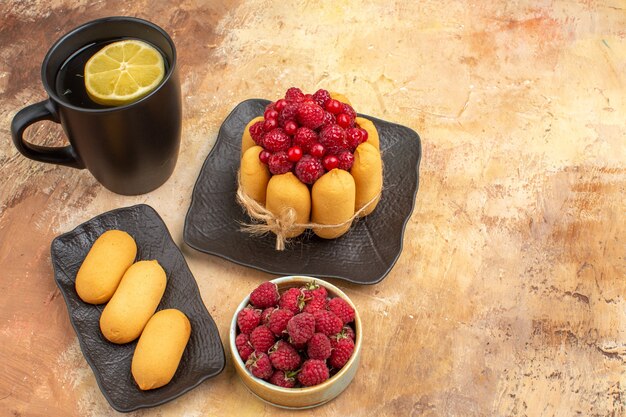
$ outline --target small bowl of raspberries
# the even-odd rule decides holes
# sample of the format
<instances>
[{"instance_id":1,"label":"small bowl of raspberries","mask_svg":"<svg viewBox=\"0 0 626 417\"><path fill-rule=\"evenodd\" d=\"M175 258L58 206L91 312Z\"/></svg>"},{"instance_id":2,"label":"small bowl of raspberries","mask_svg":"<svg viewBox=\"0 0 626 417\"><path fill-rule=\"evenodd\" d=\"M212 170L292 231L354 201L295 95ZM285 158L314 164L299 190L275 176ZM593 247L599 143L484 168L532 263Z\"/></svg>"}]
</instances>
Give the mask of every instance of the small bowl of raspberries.
<instances>
[{"instance_id":1,"label":"small bowl of raspberries","mask_svg":"<svg viewBox=\"0 0 626 417\"><path fill-rule=\"evenodd\" d=\"M232 319L230 330L230 349L236 371L247 388L262 400L279 407L296 409L314 407L325 403L336 397L350 384L357 370L360 357L362 333L360 317L353 303L340 289L323 280L302 276L287 276L264 282L251 292L239 305Z\"/></svg>"}]
</instances>

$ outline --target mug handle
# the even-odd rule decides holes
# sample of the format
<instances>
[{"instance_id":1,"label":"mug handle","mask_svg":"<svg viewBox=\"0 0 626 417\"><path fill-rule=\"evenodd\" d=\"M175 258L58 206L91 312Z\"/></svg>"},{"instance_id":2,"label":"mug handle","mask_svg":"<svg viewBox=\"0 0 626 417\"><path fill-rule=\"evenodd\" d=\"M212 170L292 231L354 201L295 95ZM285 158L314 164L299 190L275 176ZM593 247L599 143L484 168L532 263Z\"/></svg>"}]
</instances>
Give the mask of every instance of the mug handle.
<instances>
[{"instance_id":1,"label":"mug handle","mask_svg":"<svg viewBox=\"0 0 626 417\"><path fill-rule=\"evenodd\" d=\"M23 134L27 127L39 121L47 120L59 123L59 119L52 102L48 99L41 102L31 105L20 110L14 117L11 124L11 130L13 142L20 153L28 158L41 162L57 164L80 169L85 168L84 164L80 159L71 145L60 147L47 147L32 144L24 140Z\"/></svg>"}]
</instances>

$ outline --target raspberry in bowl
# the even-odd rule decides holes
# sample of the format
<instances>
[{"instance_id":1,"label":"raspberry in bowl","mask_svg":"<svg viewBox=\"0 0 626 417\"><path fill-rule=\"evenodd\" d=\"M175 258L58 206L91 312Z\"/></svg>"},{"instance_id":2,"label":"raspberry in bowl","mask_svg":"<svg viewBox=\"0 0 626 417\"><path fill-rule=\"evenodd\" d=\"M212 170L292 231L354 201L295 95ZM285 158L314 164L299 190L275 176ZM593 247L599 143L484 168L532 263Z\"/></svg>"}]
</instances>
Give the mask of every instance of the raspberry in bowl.
<instances>
[{"instance_id":1,"label":"raspberry in bowl","mask_svg":"<svg viewBox=\"0 0 626 417\"><path fill-rule=\"evenodd\" d=\"M230 347L232 359L237 373L248 390L267 403L278 407L296 409L316 407L333 399L347 387L354 377L359 364L362 336L361 320L353 303L341 290L326 281L306 276L287 276L263 283L241 302L233 316L230 329Z\"/></svg>"}]
</instances>

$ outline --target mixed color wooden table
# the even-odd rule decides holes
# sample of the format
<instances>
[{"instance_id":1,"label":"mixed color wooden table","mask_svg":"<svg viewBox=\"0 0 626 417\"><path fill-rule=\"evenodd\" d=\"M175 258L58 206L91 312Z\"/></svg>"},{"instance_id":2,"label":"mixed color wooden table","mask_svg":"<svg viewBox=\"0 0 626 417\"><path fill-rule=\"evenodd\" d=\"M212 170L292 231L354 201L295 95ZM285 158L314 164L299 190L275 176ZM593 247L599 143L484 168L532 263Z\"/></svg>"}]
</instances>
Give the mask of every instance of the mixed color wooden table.
<instances>
[{"instance_id":1,"label":"mixed color wooden table","mask_svg":"<svg viewBox=\"0 0 626 417\"><path fill-rule=\"evenodd\" d=\"M160 213L188 262L226 347L230 318L238 303L253 287L272 276L188 249L182 241L182 228L195 179L226 115L246 98L276 98L290 86L345 92L359 112L408 126L421 134L423 149L420 190L404 238L404 250L390 274L379 285L359 286L334 280L357 304L365 326L362 363L354 381L338 399L305 414L324 416L625 416L626 408L626 6L622 0L466 1L271 2L256 0L159 2L72 2L32 0L0 3L0 404L1 416L117 416L103 397L80 350L63 301L53 279L49 245L54 237L105 211L138 203L148 203ZM157 23L172 35L178 48L184 107L182 146L176 171L166 184L149 194L133 197L116 196L99 185L88 172L34 162L19 155L10 140L10 121L18 109L46 98L40 80L40 64L48 48L61 35L88 20L111 15L134 15ZM222 373L171 403L135 413L147 416L285 416L293 413L266 405L247 392L229 361ZM63 145L66 138L58 125L45 121L26 131L28 138L36 144Z\"/></svg>"}]
</instances>

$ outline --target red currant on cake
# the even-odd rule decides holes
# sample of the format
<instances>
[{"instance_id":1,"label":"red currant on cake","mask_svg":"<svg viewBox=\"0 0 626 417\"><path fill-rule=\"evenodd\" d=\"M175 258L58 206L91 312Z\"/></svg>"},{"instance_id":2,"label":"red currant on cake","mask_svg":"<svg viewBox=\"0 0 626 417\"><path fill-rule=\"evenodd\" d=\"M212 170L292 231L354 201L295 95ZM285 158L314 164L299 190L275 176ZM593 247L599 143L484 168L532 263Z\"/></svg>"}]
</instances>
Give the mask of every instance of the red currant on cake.
<instances>
[{"instance_id":1,"label":"red currant on cake","mask_svg":"<svg viewBox=\"0 0 626 417\"><path fill-rule=\"evenodd\" d=\"M332 99L328 101L327 100L325 107L326 110L333 114L337 114L341 112L343 107L341 103L337 100Z\"/></svg>"},{"instance_id":2,"label":"red currant on cake","mask_svg":"<svg viewBox=\"0 0 626 417\"><path fill-rule=\"evenodd\" d=\"M347 140L349 144L351 152L355 152L354 151L358 145L365 141L366 134L364 130L359 128L350 128L346 130Z\"/></svg>"},{"instance_id":3,"label":"red currant on cake","mask_svg":"<svg viewBox=\"0 0 626 417\"><path fill-rule=\"evenodd\" d=\"M302 157L303 153L301 148L297 146L292 146L294 147L289 148L287 153L288 157L288 160L292 162L296 162L300 160Z\"/></svg>"},{"instance_id":4,"label":"red currant on cake","mask_svg":"<svg viewBox=\"0 0 626 417\"><path fill-rule=\"evenodd\" d=\"M271 155L271 153L265 150L264 150L259 153L259 158L262 163L267 164Z\"/></svg>"},{"instance_id":5,"label":"red currant on cake","mask_svg":"<svg viewBox=\"0 0 626 417\"><path fill-rule=\"evenodd\" d=\"M348 115L350 121L350 125L354 125L357 115L353 108L348 104L344 103L342 107L342 112Z\"/></svg>"},{"instance_id":6,"label":"red currant on cake","mask_svg":"<svg viewBox=\"0 0 626 417\"><path fill-rule=\"evenodd\" d=\"M290 120L285 123L284 128L285 133L286 133L289 135L293 135L297 132L298 128L298 127L297 123L291 120Z\"/></svg>"},{"instance_id":7,"label":"red currant on cake","mask_svg":"<svg viewBox=\"0 0 626 417\"><path fill-rule=\"evenodd\" d=\"M265 111L264 116L265 119L277 119L278 115L278 111L272 108Z\"/></svg>"},{"instance_id":8,"label":"red currant on cake","mask_svg":"<svg viewBox=\"0 0 626 417\"><path fill-rule=\"evenodd\" d=\"M326 152L326 148L320 143L314 143L310 146L309 151L310 155L316 158L321 158Z\"/></svg>"},{"instance_id":9,"label":"red currant on cake","mask_svg":"<svg viewBox=\"0 0 626 417\"><path fill-rule=\"evenodd\" d=\"M336 117L337 123L338 125L345 129L349 127L351 123L350 117L345 113L341 113Z\"/></svg>"},{"instance_id":10,"label":"red currant on cake","mask_svg":"<svg viewBox=\"0 0 626 417\"><path fill-rule=\"evenodd\" d=\"M268 132L272 130L277 127L278 127L278 123L276 119L266 119L263 126L265 132Z\"/></svg>"},{"instance_id":11,"label":"red currant on cake","mask_svg":"<svg viewBox=\"0 0 626 417\"><path fill-rule=\"evenodd\" d=\"M329 171L339 166L339 159L334 155L328 155L323 158L323 165L326 171Z\"/></svg>"}]
</instances>

